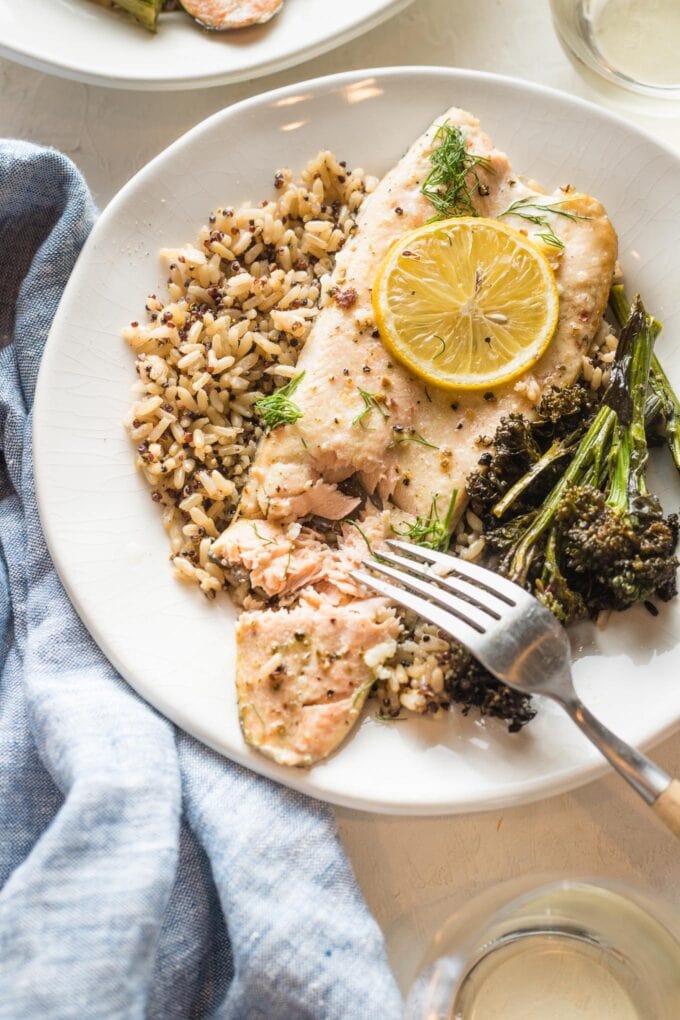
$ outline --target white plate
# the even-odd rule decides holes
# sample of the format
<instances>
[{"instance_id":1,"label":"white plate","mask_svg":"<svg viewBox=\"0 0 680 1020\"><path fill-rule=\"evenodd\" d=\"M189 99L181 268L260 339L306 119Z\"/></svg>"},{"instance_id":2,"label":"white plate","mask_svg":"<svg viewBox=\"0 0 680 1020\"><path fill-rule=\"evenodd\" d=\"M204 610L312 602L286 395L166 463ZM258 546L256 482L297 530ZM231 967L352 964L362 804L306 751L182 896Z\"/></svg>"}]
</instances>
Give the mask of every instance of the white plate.
<instances>
[{"instance_id":1,"label":"white plate","mask_svg":"<svg viewBox=\"0 0 680 1020\"><path fill-rule=\"evenodd\" d=\"M122 13L84 0L0 0L0 55L34 68L92 84L134 89L190 89L240 81L275 72L320 55L373 28L408 5L413 0L286 0L280 13L265 25L221 34L204 30L182 11L162 15L157 34L151 34Z\"/></svg>"},{"instance_id":2,"label":"white plate","mask_svg":"<svg viewBox=\"0 0 680 1020\"><path fill-rule=\"evenodd\" d=\"M308 772L278 767L244 745L239 729L234 689L233 609L227 604L210 604L197 592L174 581L158 513L133 465L132 451L122 426L134 376L132 355L120 338L120 327L141 314L147 293L163 286L156 250L191 240L213 206L268 195L274 169L286 164L298 169L324 145L352 164L382 175L439 112L456 103L473 110L516 166L551 187L568 181L603 198L619 231L623 264L631 286L638 287L668 327L658 345L667 367L680 383L680 289L677 284L680 243L680 159L626 122L585 103L537 86L474 72L415 68L356 72L289 87L234 106L201 123L142 170L107 207L84 248L59 308L41 368L35 410L35 457L40 509L50 549L70 596L98 643L133 687L171 719L225 755L318 798L365 809L416 814L459 812L524 802L576 786L603 770L600 760L570 721L548 705L520 736L510 736L495 721L486 725L457 715L384 725L367 712L356 732L332 759ZM643 610L622 614L601 631L585 626L577 634L576 682L591 708L626 739L642 745L668 734L680 719L680 613L671 604L655 620ZM654 480L668 507L677 506L680 486L668 467Z\"/></svg>"}]
</instances>

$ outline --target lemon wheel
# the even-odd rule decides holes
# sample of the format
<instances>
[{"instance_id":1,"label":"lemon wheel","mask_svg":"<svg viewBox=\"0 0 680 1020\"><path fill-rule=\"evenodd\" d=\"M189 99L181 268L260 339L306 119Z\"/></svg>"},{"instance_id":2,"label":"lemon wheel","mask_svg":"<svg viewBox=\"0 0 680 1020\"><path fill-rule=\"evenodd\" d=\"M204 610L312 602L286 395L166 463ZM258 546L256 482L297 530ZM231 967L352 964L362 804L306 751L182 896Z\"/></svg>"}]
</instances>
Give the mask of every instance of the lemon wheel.
<instances>
[{"instance_id":1,"label":"lemon wheel","mask_svg":"<svg viewBox=\"0 0 680 1020\"><path fill-rule=\"evenodd\" d=\"M548 261L535 244L518 231L496 220L463 217L428 224L404 235L389 250L378 271L373 288L374 311L381 338L391 353L414 373L430 383L450 389L465 390L492 389L523 374L540 358L554 335L560 305L554 275Z\"/></svg>"}]
</instances>

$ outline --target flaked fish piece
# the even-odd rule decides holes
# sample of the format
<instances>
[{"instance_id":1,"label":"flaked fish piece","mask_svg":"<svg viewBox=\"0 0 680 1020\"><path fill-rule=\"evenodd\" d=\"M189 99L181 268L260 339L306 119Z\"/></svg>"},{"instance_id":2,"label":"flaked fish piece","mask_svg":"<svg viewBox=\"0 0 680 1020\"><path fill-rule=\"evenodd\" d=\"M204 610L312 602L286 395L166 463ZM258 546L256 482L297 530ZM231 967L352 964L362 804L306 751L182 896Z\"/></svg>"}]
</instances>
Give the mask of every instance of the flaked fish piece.
<instances>
[{"instance_id":1,"label":"flaked fish piece","mask_svg":"<svg viewBox=\"0 0 680 1020\"><path fill-rule=\"evenodd\" d=\"M364 487L412 514L426 514L434 493L459 492L458 513L463 510L465 479L476 462L475 440L479 434L492 434L501 416L516 410L530 415L539 394L550 385L566 385L579 376L583 355L600 325L607 301L617 253L617 237L600 202L590 196L559 191L552 196L521 182L504 154L496 150L473 116L455 107L434 123L364 202L354 234L337 257L333 278L336 299L319 312L298 364L305 373L294 398L304 415L295 423L275 430L261 443L240 505L243 516L295 520L298 497L321 480L335 484L357 473ZM436 131L443 122L465 129L469 150L486 158L487 166L477 168L484 194L475 194L474 203L480 215L496 218L521 199L560 203L578 219L546 213L551 228L566 246L552 255L560 297L560 313L555 337L530 376L498 388L491 394L465 392L457 395L427 387L399 364L393 362L375 332L370 287L384 253L400 235L430 219L433 208L419 189L429 170ZM547 229L515 215L503 219L531 236ZM436 449L408 440L416 433ZM364 417L359 417L372 397L373 405Z\"/></svg>"},{"instance_id":2,"label":"flaked fish piece","mask_svg":"<svg viewBox=\"0 0 680 1020\"><path fill-rule=\"evenodd\" d=\"M248 571L250 587L266 599L283 598L313 585L336 605L361 596L361 590L348 574L351 569L357 568L370 547L377 547L389 533L392 515L369 510L363 517L361 525L343 523L337 547L328 545L312 530L296 523L288 526L269 521L255 521L244 518L235 521L211 546L211 557L225 568L240 567Z\"/></svg>"},{"instance_id":3,"label":"flaked fish piece","mask_svg":"<svg viewBox=\"0 0 680 1020\"><path fill-rule=\"evenodd\" d=\"M210 555L226 567L240 565L248 571L251 589L261 590L267 598L279 597L322 578L327 547L297 525L285 528L267 521L256 522L240 518L212 546Z\"/></svg>"},{"instance_id":4,"label":"flaked fish piece","mask_svg":"<svg viewBox=\"0 0 680 1020\"><path fill-rule=\"evenodd\" d=\"M307 766L329 755L350 731L361 711L381 664L395 654L400 622L381 600L368 597L340 607L331 605L311 606L303 603L292 609L242 614L237 624L238 659L237 676L240 721L246 741L281 765Z\"/></svg>"},{"instance_id":5,"label":"flaked fish piece","mask_svg":"<svg viewBox=\"0 0 680 1020\"><path fill-rule=\"evenodd\" d=\"M264 23L270 20L282 8L283 0L180 0L184 9L204 27L215 30L226 30L242 28Z\"/></svg>"}]
</instances>

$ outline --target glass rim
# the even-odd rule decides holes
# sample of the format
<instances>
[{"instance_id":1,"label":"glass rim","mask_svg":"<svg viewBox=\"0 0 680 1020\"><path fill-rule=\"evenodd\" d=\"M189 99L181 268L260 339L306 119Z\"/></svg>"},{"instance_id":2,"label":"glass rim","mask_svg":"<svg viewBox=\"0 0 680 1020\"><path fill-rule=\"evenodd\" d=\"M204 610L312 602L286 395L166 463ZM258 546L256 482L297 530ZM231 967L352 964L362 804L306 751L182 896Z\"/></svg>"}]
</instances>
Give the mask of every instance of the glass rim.
<instances>
[{"instance_id":1,"label":"glass rim","mask_svg":"<svg viewBox=\"0 0 680 1020\"><path fill-rule=\"evenodd\" d=\"M680 99L680 80L668 84L654 83L640 80L613 65L601 51L595 52L580 24L578 28L570 22L564 11L560 9L559 0L550 0L551 13L554 29L563 48L567 54L596 75L608 82L635 94L663 100ZM577 16L579 22L583 21L580 12Z\"/></svg>"},{"instance_id":2,"label":"glass rim","mask_svg":"<svg viewBox=\"0 0 680 1020\"><path fill-rule=\"evenodd\" d=\"M575 876L549 873L521 876L485 887L460 906L438 930L422 957L417 970L417 975L431 974L430 984L433 988L437 982L445 983L449 989L451 1006L471 973L489 954L502 945L498 937L491 938L492 928L552 893L579 890L612 893L639 911L658 926L680 948L680 924L654 890L614 877L595 875ZM406 1020L415 1020L418 1015L410 1010L418 1004L410 1000L417 983L417 977L407 998ZM454 948L446 948L453 934L467 922L469 926ZM570 933L563 929L554 933L568 938ZM594 935L589 941L594 945L602 945ZM542 933L538 930L526 933L526 937Z\"/></svg>"}]
</instances>

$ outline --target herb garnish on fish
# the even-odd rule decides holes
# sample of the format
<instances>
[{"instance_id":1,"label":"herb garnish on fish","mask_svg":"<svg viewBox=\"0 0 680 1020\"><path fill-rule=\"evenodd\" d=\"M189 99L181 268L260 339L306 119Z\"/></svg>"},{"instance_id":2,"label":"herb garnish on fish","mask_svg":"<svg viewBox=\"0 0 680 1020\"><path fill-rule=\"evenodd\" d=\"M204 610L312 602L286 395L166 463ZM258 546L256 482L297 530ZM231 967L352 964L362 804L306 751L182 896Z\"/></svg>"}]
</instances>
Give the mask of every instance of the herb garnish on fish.
<instances>
[{"instance_id":1,"label":"herb garnish on fish","mask_svg":"<svg viewBox=\"0 0 680 1020\"><path fill-rule=\"evenodd\" d=\"M461 215L475 216L479 215L472 201L474 193L482 193L484 188L477 172L478 167L493 173L491 162L485 157L469 152L466 147L466 137L459 127L442 123L434 137L435 147L430 156L432 168L421 186L421 192L433 205L437 214L433 219L443 219Z\"/></svg>"},{"instance_id":2,"label":"herb garnish on fish","mask_svg":"<svg viewBox=\"0 0 680 1020\"><path fill-rule=\"evenodd\" d=\"M559 249L565 249L565 243L551 231L547 231L545 232L540 232L533 236L535 236L543 240L546 244Z\"/></svg>"},{"instance_id":3,"label":"herb garnish on fish","mask_svg":"<svg viewBox=\"0 0 680 1020\"><path fill-rule=\"evenodd\" d=\"M265 545L275 544L273 539L269 538L266 538L266 536L261 535L257 528L256 522L252 522L251 526L257 538Z\"/></svg>"},{"instance_id":4,"label":"herb garnish on fish","mask_svg":"<svg viewBox=\"0 0 680 1020\"><path fill-rule=\"evenodd\" d=\"M441 348L433 358L433 361L437 360L446 350L446 344L442 337L435 333L433 338L437 340L441 346Z\"/></svg>"},{"instance_id":5,"label":"herb garnish on fish","mask_svg":"<svg viewBox=\"0 0 680 1020\"><path fill-rule=\"evenodd\" d=\"M364 408L352 421L351 425L361 424L363 428L363 419L373 410L377 410L384 420L389 417L389 412L383 407L384 397L380 394L375 394L358 387L356 387L364 403Z\"/></svg>"},{"instance_id":6,"label":"herb garnish on fish","mask_svg":"<svg viewBox=\"0 0 680 1020\"><path fill-rule=\"evenodd\" d=\"M401 427L395 426L393 430L397 433L395 441L398 445L411 442L429 448L438 450L439 446L426 440L422 435L413 429L406 431Z\"/></svg>"},{"instance_id":7,"label":"herb garnish on fish","mask_svg":"<svg viewBox=\"0 0 680 1020\"><path fill-rule=\"evenodd\" d=\"M413 522L398 531L393 528L396 534L409 538L412 542L434 550L447 551L450 541L450 524L457 497L457 490L453 490L444 519L440 518L437 506L439 494L433 495L429 511L427 517L417 516Z\"/></svg>"},{"instance_id":8,"label":"herb garnish on fish","mask_svg":"<svg viewBox=\"0 0 680 1020\"><path fill-rule=\"evenodd\" d=\"M280 389L256 402L255 409L261 420L267 433L284 424L293 424L303 416L302 410L290 399L306 373L303 371Z\"/></svg>"},{"instance_id":9,"label":"herb garnish on fish","mask_svg":"<svg viewBox=\"0 0 680 1020\"><path fill-rule=\"evenodd\" d=\"M550 228L549 221L545 214L550 213L572 220L586 220L591 218L560 208L563 203L570 199L566 199L553 203L540 203L531 196L526 196L512 203L505 211L499 214L498 218L500 219L508 215L514 215L524 219L536 225L548 228L546 232L535 234L547 244L560 249L564 249L564 243Z\"/></svg>"}]
</instances>

